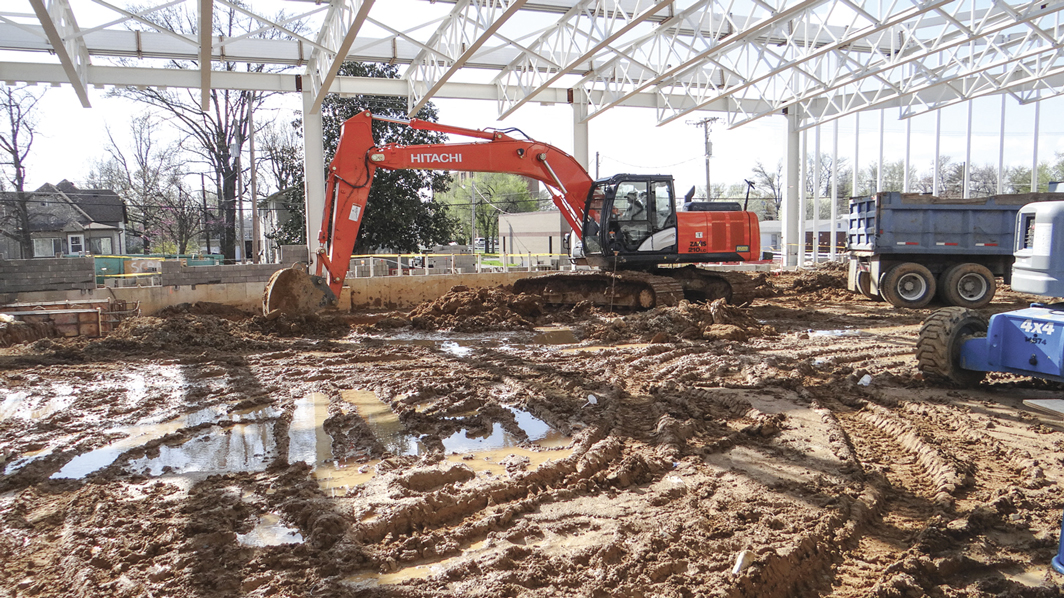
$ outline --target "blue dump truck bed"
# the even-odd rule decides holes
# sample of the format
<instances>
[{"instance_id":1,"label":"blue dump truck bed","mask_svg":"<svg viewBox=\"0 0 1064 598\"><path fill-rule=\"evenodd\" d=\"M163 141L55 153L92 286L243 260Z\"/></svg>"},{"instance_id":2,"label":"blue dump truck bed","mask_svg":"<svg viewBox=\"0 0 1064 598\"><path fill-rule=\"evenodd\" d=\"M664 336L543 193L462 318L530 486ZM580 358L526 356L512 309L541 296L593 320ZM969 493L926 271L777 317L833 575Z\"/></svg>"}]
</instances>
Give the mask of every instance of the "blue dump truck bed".
<instances>
[{"instance_id":1,"label":"blue dump truck bed","mask_svg":"<svg viewBox=\"0 0 1064 598\"><path fill-rule=\"evenodd\" d=\"M1018 194L966 200L937 198L929 196L889 192L850 200L848 249L860 255L883 254L923 254L1012 255L1017 210L1041 194Z\"/></svg>"},{"instance_id":2,"label":"blue dump truck bed","mask_svg":"<svg viewBox=\"0 0 1064 598\"><path fill-rule=\"evenodd\" d=\"M925 306L937 295L945 304L974 308L984 307L994 296L997 276L1010 282L1017 214L1022 206L1033 202L1059 199L1062 195L1045 193L1003 195L974 199L939 198L925 195L885 192L869 197L851 198L847 247L850 256L847 285L850 290L874 299L882 299L897 307L918 308Z\"/></svg>"}]
</instances>

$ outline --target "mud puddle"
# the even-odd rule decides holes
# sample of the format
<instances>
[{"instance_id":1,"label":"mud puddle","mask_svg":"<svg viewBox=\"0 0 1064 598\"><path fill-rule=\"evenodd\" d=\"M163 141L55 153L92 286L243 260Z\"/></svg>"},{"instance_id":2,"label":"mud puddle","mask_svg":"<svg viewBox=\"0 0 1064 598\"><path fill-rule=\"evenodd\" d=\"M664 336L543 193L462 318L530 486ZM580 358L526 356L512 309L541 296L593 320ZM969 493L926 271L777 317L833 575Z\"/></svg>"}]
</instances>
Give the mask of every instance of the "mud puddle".
<instances>
[{"instance_id":1,"label":"mud puddle","mask_svg":"<svg viewBox=\"0 0 1064 598\"><path fill-rule=\"evenodd\" d=\"M194 435L175 445L164 444L158 447L158 456L147 456L131 460L125 467L129 471L154 476L166 473L179 474L199 473L204 474L244 471L258 471L265 468L274 451L273 423L244 423L240 422L275 419L279 413L271 408L255 408L229 413L224 406L218 405L199 410L172 420L156 423L149 422L128 427L111 429L108 433L124 436L119 440L75 457L51 477L55 479L78 479L112 465L124 453L183 430L206 424L212 424L207 432ZM234 424L219 430L215 425L226 422Z\"/></svg>"},{"instance_id":2,"label":"mud puddle","mask_svg":"<svg viewBox=\"0 0 1064 598\"><path fill-rule=\"evenodd\" d=\"M527 460L527 468L532 469L551 459L561 459L572 452L560 449L571 444L572 439L554 430L546 423L527 412L510 406L504 406L513 416L524 436L509 433L499 422L494 422L489 433L476 436L462 429L441 440L447 461L465 464L473 470L500 475L506 472L505 460L512 455ZM332 450L332 438L324 429L329 413L330 398L322 393L312 393L296 403L289 435L289 462L303 461L313 468L313 475L321 487L331 495L346 492L375 478L380 459L354 459L338 458ZM418 434L409 433L390 406L380 400L374 392L362 390L345 390L340 393L342 415L354 411L366 424L377 440L391 455L415 457L425 455L429 450Z\"/></svg>"},{"instance_id":3,"label":"mud puddle","mask_svg":"<svg viewBox=\"0 0 1064 598\"><path fill-rule=\"evenodd\" d=\"M510 351L548 348L554 346L579 344L580 340L573 328L557 326L542 326L529 331L484 332L468 334L459 334L447 332L402 333L387 337L374 336L366 337L361 342L371 344L383 344L389 346L414 346L430 348L459 357L465 357L480 348L502 351Z\"/></svg>"},{"instance_id":4,"label":"mud puddle","mask_svg":"<svg viewBox=\"0 0 1064 598\"><path fill-rule=\"evenodd\" d=\"M305 540L299 530L289 527L281 522L281 516L275 513L268 513L261 516L254 529L246 534L237 534L237 540L243 546L257 547L278 546L290 544L301 544Z\"/></svg>"}]
</instances>

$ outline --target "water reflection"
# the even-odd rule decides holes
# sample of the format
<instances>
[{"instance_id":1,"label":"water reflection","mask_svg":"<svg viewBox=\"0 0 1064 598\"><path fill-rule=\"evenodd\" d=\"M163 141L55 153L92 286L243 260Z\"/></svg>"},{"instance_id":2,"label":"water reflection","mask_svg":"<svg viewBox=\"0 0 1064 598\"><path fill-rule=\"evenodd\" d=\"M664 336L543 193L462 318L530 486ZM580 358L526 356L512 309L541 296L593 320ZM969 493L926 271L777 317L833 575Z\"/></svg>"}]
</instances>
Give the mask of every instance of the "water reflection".
<instances>
[{"instance_id":1,"label":"water reflection","mask_svg":"<svg viewBox=\"0 0 1064 598\"><path fill-rule=\"evenodd\" d=\"M150 458L146 457L130 461L134 471L150 470L156 476L168 467L175 472L202 471L220 472L257 470L263 468L274 448L272 423L260 424L238 424L228 429L217 428L188 440L179 446L160 446L158 457ZM276 417L276 412L270 408L259 408L229 415L224 405L214 405L169 421L157 422L147 421L137 425L112 429L104 432L109 435L120 434L124 437L104 446L75 457L50 478L55 479L80 479L91 473L109 466L126 452L184 429L208 423L221 423L225 421L241 421Z\"/></svg>"},{"instance_id":2,"label":"water reflection","mask_svg":"<svg viewBox=\"0 0 1064 598\"><path fill-rule=\"evenodd\" d=\"M242 545L255 547L276 546L290 544L302 544L304 540L300 532L296 529L288 527L282 524L278 515L273 513L267 513L260 517L259 522L253 530L246 534L237 534L237 540Z\"/></svg>"}]
</instances>

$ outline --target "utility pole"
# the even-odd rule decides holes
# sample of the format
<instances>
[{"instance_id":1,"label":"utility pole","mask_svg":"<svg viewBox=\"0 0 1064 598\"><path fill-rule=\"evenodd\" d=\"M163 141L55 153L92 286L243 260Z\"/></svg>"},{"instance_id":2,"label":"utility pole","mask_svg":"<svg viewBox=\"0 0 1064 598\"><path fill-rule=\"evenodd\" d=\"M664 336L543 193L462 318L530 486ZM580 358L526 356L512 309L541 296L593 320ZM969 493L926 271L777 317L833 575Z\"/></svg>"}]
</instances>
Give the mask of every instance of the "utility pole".
<instances>
[{"instance_id":1,"label":"utility pole","mask_svg":"<svg viewBox=\"0 0 1064 598\"><path fill-rule=\"evenodd\" d=\"M595 176L596 180L601 177L600 176L599 172L600 164L600 156L598 151L596 151L595 158Z\"/></svg>"},{"instance_id":2,"label":"utility pole","mask_svg":"<svg viewBox=\"0 0 1064 598\"><path fill-rule=\"evenodd\" d=\"M470 204L471 208L471 232L470 243L473 249L474 255L477 251L476 244L476 231L475 227L476 211L476 196L475 183L472 178L470 179L471 185L471 200ZM485 252L487 249L487 243L485 243Z\"/></svg>"},{"instance_id":3,"label":"utility pole","mask_svg":"<svg viewBox=\"0 0 1064 598\"><path fill-rule=\"evenodd\" d=\"M210 222L205 189L205 178L202 172L200 176L201 180L201 194L203 206L203 228L205 233L206 243L206 254L210 255Z\"/></svg>"},{"instance_id":4,"label":"utility pole","mask_svg":"<svg viewBox=\"0 0 1064 598\"><path fill-rule=\"evenodd\" d=\"M712 156L712 144L710 140L710 132L712 124L720 120L720 117L710 117L695 121L687 121L686 124L693 125L698 125L702 126L704 130L705 150L706 191L706 200L709 201L711 197L710 160Z\"/></svg>"}]
</instances>

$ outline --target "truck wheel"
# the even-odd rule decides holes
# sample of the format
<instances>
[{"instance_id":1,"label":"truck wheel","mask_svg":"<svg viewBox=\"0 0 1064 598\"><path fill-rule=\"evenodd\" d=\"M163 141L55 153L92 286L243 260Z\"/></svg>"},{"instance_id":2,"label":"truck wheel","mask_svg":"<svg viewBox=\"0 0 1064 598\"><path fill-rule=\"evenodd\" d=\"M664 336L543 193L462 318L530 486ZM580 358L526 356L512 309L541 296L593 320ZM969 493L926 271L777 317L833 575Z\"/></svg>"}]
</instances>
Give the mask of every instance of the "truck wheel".
<instances>
[{"instance_id":1,"label":"truck wheel","mask_svg":"<svg viewBox=\"0 0 1064 598\"><path fill-rule=\"evenodd\" d=\"M992 273L984 265L973 263L966 263L950 267L941 275L939 283L939 293L944 302L950 305L973 309L981 308L989 303L995 295L996 287L996 282Z\"/></svg>"},{"instance_id":2,"label":"truck wheel","mask_svg":"<svg viewBox=\"0 0 1064 598\"><path fill-rule=\"evenodd\" d=\"M877 301L881 301L883 300L881 296L871 291L871 274L868 272L858 272L856 278L856 286L862 295L870 299Z\"/></svg>"},{"instance_id":3,"label":"truck wheel","mask_svg":"<svg viewBox=\"0 0 1064 598\"><path fill-rule=\"evenodd\" d=\"M936 287L935 278L927 268L919 264L910 262L897 265L892 268L883 276L880 286L880 293L887 302L896 307L919 308L926 306L935 295Z\"/></svg>"},{"instance_id":4,"label":"truck wheel","mask_svg":"<svg viewBox=\"0 0 1064 598\"><path fill-rule=\"evenodd\" d=\"M960 351L964 342L970 338L985 336L988 328L988 320L981 313L962 307L948 307L936 311L924 321L919 334L916 353L920 370L929 376L944 378L962 386L974 386L985 377L985 371L967 370L960 367Z\"/></svg>"}]
</instances>

